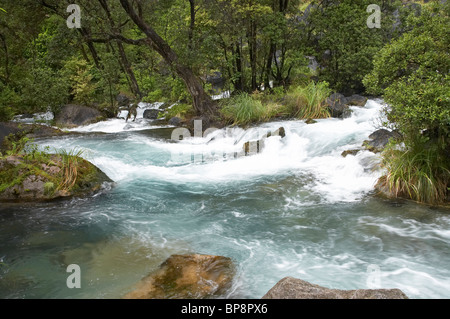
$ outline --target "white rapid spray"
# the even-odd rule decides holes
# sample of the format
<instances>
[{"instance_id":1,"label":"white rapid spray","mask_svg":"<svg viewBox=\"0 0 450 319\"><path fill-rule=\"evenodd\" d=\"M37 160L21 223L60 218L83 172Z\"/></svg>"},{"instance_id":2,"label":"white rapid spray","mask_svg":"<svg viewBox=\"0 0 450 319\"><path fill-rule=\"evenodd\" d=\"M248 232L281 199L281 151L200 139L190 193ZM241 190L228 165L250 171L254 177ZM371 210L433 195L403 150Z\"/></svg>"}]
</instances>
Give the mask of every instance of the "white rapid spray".
<instances>
[{"instance_id":1,"label":"white rapid spray","mask_svg":"<svg viewBox=\"0 0 450 319\"><path fill-rule=\"evenodd\" d=\"M144 135L129 135L114 143L116 147L127 147L127 151L119 154L120 149L108 150L90 148L87 144L81 146L87 149L89 159L103 170L115 181L137 178L152 178L175 183L219 183L243 180L260 176L283 175L307 175L315 177L304 187L309 191L320 194L326 201L354 201L373 189L374 184L380 175L380 171L376 165L379 161L379 156L362 149L357 155L341 156L342 152L350 149L361 148L363 142L376 128L376 121L383 105L381 100L369 100L365 107L352 107L352 116L345 119L323 119L314 124L307 124L303 121L287 121L266 123L247 129L235 127L218 130L204 137L190 137L177 142L152 138ZM132 130L157 129L142 122L128 124L120 120L111 120L76 129L82 132L105 132L118 133ZM235 158L234 154L242 151L245 142L257 140L283 126L287 135L283 138L275 136L265 139L264 148L261 153L249 156ZM77 138L73 143L81 143Z\"/></svg>"}]
</instances>

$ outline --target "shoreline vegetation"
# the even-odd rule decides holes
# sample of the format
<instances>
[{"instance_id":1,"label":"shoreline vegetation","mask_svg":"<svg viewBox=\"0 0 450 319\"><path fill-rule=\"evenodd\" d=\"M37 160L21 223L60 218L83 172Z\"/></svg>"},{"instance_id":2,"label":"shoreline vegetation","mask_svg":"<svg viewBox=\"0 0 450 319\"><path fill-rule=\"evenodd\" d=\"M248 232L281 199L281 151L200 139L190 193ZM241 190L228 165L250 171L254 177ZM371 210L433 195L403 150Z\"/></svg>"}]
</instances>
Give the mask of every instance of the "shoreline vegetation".
<instances>
[{"instance_id":1,"label":"shoreline vegetation","mask_svg":"<svg viewBox=\"0 0 450 319\"><path fill-rule=\"evenodd\" d=\"M81 105L91 108L96 120L116 117L121 106L128 108L132 103L158 101L178 104L166 112L177 123L200 117L211 125L250 125L275 119L299 118L313 123L315 118L348 116L348 108L339 100L358 94L383 97L387 105L383 127L402 136L382 154L384 166L388 172L378 185L394 197L406 197L422 203L441 204L449 201L450 187L449 60L448 59L450 1L385 1L379 9L383 20L379 28L368 28L368 0L322 1L264 1L248 5L243 1L173 1L165 5L158 3L132 3L127 0L113 2L80 0L82 9L82 29L68 29L66 6L56 1L40 4L27 0L18 7L16 1L8 0L2 3L1 14L6 23L0 25L0 42L3 53L0 57L0 121L9 121L15 115L51 111L56 117L66 105ZM210 96L231 91L231 98L216 102ZM126 97L120 102L118 96Z\"/></svg>"}]
</instances>

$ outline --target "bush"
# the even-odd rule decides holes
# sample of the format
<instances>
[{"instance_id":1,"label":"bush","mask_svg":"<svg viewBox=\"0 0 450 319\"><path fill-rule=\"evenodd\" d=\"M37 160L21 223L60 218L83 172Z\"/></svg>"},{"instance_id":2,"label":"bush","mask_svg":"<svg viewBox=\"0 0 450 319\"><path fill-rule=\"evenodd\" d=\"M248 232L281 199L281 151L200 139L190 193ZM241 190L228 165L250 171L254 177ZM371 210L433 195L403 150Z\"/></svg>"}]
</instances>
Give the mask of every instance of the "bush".
<instances>
[{"instance_id":1,"label":"bush","mask_svg":"<svg viewBox=\"0 0 450 319\"><path fill-rule=\"evenodd\" d=\"M307 86L303 87L299 86L292 89L286 96L286 102L287 112L292 116L302 119L309 119L326 118L330 116L329 110L324 103L331 93L327 82L320 82L318 83L310 82Z\"/></svg>"},{"instance_id":2,"label":"bush","mask_svg":"<svg viewBox=\"0 0 450 319\"><path fill-rule=\"evenodd\" d=\"M387 169L387 174L379 179L378 186L387 190L388 192L396 197L405 197L420 202L432 204L439 204L447 201L447 193L450 180L450 171L448 166L441 165L447 160L437 149L438 145L430 143L425 137L420 142L416 142L412 146L402 150L397 149L396 145L392 144L383 152L383 166Z\"/></svg>"},{"instance_id":3,"label":"bush","mask_svg":"<svg viewBox=\"0 0 450 319\"><path fill-rule=\"evenodd\" d=\"M411 17L410 23L414 28L382 49L380 53L374 60L374 70L363 79L368 91L376 94L382 92L389 107L384 110L390 126L398 130L403 137L404 148L400 150L389 149L382 154L388 174L380 180L381 185L385 185L394 196L405 196L424 203L438 203L446 200L449 185L450 155L450 86L448 48L450 44L448 33L450 26L450 2L441 5L437 4L427 6L421 17Z\"/></svg>"},{"instance_id":4,"label":"bush","mask_svg":"<svg viewBox=\"0 0 450 319\"><path fill-rule=\"evenodd\" d=\"M267 120L270 116L271 112L270 108L265 108L261 101L252 97L252 96L246 93L242 93L222 102L221 109L221 113L225 121L231 124L236 125L247 125L254 122L258 122Z\"/></svg>"}]
</instances>

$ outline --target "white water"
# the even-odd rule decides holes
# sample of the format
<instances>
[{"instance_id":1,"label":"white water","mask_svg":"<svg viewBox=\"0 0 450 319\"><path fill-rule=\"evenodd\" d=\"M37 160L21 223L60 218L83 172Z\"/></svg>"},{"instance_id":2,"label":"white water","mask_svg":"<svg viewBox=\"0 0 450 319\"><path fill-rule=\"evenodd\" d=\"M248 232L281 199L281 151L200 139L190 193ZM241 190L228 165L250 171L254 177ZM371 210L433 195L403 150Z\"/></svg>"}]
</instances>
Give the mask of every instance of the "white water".
<instances>
[{"instance_id":1,"label":"white water","mask_svg":"<svg viewBox=\"0 0 450 319\"><path fill-rule=\"evenodd\" d=\"M31 293L20 289L5 289L4 296L71 297L78 298L119 297L172 253L190 252L223 255L232 258L238 268L233 287L225 298L259 298L284 276L291 276L332 288L344 289L377 288L370 284L368 268L375 265L379 270L377 283L380 288L401 288L410 298L448 298L450 286L450 258L448 254L450 220L448 212L406 202L384 200L373 196L373 185L383 172L378 168L379 156L367 151L342 157L342 151L358 148L376 128L381 102L370 100L364 108L354 107L352 117L343 120L327 118L309 126L302 121L287 121L263 124L249 129L231 128L217 131L203 138L190 138L175 142L161 136L170 134L171 128L149 127L148 123L140 119L130 128L124 120L111 120L76 129L85 135L40 141L40 145L67 149L82 148L85 156L117 183L111 190L90 199L77 200L48 207L25 209L19 227L8 220L2 222L4 233L27 226L23 239L18 235L3 238L3 262L12 266L6 277L10 281L12 277L45 282ZM67 262L80 264L85 273L86 288L79 291L69 291L54 278L55 272L63 279L66 273L53 263L61 258ZM286 129L286 138L269 137L261 154L245 157L224 156L241 150L244 142L258 139L282 126ZM34 251L21 254L24 243L44 242ZM43 273L30 275L29 270L44 268ZM52 225L47 227L44 221L51 217ZM20 279L24 286L35 286Z\"/></svg>"}]
</instances>

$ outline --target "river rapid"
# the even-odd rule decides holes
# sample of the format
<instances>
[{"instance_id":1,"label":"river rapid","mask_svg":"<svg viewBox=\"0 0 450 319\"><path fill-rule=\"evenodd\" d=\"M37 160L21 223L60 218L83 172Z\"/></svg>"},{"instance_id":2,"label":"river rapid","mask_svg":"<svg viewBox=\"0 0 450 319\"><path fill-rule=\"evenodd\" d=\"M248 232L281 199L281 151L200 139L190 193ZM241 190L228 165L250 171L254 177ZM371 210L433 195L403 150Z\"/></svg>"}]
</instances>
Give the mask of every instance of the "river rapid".
<instances>
[{"instance_id":1,"label":"river rapid","mask_svg":"<svg viewBox=\"0 0 450 319\"><path fill-rule=\"evenodd\" d=\"M450 298L450 215L447 209L431 207L403 200L390 200L375 195L374 185L382 173L379 156L368 151L360 151L357 155L340 156L343 151L359 147L378 126L382 100L369 100L365 107L352 107L352 116L345 119L324 119L308 125L303 121L284 121L267 123L246 129L228 128L216 131L205 137L186 138L177 142L171 140L172 127L151 126L141 118L129 124L118 118L75 129L79 134L35 141L42 147L84 150L82 156L104 171L115 183L94 196L32 205L1 205L0 210L0 298L121 298L142 278L155 269L172 254L197 253L231 257L237 268L232 287L222 298L260 298L283 277L291 276L334 289L400 288L409 298ZM258 154L234 158L233 153L241 151L243 143L257 139L283 126L286 137L273 136L266 139L264 149ZM69 264L78 264L81 270L81 288L69 289L66 284Z\"/></svg>"}]
</instances>

